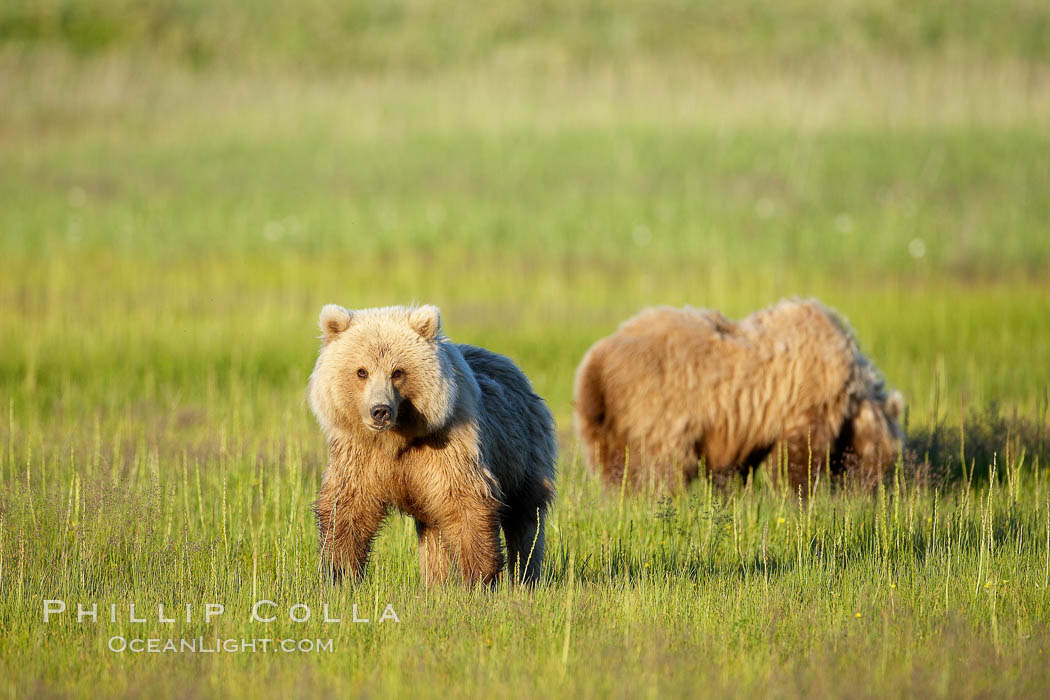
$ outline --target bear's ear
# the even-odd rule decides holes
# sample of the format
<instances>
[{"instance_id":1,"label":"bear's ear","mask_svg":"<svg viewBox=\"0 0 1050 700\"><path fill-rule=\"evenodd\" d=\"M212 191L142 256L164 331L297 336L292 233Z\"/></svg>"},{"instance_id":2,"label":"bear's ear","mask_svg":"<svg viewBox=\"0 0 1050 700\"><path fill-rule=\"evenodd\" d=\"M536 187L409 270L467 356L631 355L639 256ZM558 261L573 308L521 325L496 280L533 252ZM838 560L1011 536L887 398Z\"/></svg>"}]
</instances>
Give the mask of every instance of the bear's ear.
<instances>
[{"instance_id":1,"label":"bear's ear","mask_svg":"<svg viewBox=\"0 0 1050 700\"><path fill-rule=\"evenodd\" d=\"M423 338L431 341L438 337L441 331L441 326L440 311L436 306L430 305L425 305L413 310L412 310L409 316L409 324Z\"/></svg>"},{"instance_id":2,"label":"bear's ear","mask_svg":"<svg viewBox=\"0 0 1050 700\"><path fill-rule=\"evenodd\" d=\"M319 325L322 332L322 343L326 345L349 327L352 319L352 313L343 307L333 304L328 304L323 307L320 314Z\"/></svg>"},{"instance_id":3,"label":"bear's ear","mask_svg":"<svg viewBox=\"0 0 1050 700\"><path fill-rule=\"evenodd\" d=\"M885 402L885 408L887 412L894 421L898 420L903 410L904 401L902 394L898 391L893 391L887 398Z\"/></svg>"}]
</instances>

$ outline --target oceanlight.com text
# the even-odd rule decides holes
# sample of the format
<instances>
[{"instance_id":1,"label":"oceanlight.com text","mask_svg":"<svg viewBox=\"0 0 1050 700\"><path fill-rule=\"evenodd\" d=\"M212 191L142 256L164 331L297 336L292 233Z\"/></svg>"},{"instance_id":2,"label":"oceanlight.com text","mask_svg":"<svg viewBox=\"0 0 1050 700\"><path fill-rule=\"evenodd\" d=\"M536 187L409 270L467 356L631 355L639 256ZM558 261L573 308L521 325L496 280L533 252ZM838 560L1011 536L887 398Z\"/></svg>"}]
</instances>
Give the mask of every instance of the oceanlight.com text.
<instances>
[{"instance_id":1,"label":"oceanlight.com text","mask_svg":"<svg viewBox=\"0 0 1050 700\"><path fill-rule=\"evenodd\" d=\"M224 653L228 654L241 653L333 653L335 643L330 639L221 638L215 637L175 638L128 638L121 636L112 636L107 643L107 648L113 653Z\"/></svg>"}]
</instances>

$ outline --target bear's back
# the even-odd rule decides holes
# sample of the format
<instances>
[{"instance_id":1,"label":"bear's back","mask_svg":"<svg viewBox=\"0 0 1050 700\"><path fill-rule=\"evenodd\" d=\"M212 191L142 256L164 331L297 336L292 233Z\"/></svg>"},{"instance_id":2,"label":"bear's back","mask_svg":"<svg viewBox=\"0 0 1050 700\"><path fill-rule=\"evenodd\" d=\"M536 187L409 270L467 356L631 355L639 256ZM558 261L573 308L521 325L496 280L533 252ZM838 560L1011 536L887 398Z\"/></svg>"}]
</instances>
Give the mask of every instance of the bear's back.
<instances>
[{"instance_id":1,"label":"bear's back","mask_svg":"<svg viewBox=\"0 0 1050 700\"><path fill-rule=\"evenodd\" d=\"M739 322L730 321L718 311L690 308L658 307L647 309L625 322L616 333L599 342L593 355L599 362L604 405L624 431L651 439L668 428L668 416L690 425L749 422L748 416L764 425L767 421L758 416L787 414L802 404L818 404L842 391L851 374L855 350L850 335L826 308L814 301L789 300L753 313Z\"/></svg>"},{"instance_id":2,"label":"bear's back","mask_svg":"<svg viewBox=\"0 0 1050 700\"><path fill-rule=\"evenodd\" d=\"M544 401L534 391L527 377L509 358L480 347L457 343L456 348L469 366L481 391L480 424L482 431L483 450L505 489L512 490L525 479L531 469L538 469L544 477L553 480L557 449L553 418Z\"/></svg>"},{"instance_id":3,"label":"bear's back","mask_svg":"<svg viewBox=\"0 0 1050 700\"><path fill-rule=\"evenodd\" d=\"M460 351L479 383L486 379L496 384L502 389L525 395L534 395L530 383L521 370L507 357L480 347L467 344L456 344L456 348Z\"/></svg>"}]
</instances>

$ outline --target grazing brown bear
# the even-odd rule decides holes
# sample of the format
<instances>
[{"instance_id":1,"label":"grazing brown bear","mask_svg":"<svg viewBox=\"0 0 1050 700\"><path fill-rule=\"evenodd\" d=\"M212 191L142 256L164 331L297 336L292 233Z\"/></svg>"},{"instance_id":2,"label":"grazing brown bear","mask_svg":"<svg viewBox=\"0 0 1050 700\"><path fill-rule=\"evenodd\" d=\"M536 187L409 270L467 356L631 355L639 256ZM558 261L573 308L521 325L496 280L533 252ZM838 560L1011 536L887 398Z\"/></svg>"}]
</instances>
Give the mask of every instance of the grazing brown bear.
<instances>
[{"instance_id":1,"label":"grazing brown bear","mask_svg":"<svg viewBox=\"0 0 1050 700\"><path fill-rule=\"evenodd\" d=\"M616 333L592 345L576 372L574 412L577 431L591 463L609 484L621 485L626 462L627 481L635 486L650 483L659 488L674 487L696 479L701 464L718 480L747 471L765 461L786 466L791 483L807 488L830 458L830 469L878 479L895 462L903 441L898 421L903 401L898 392L888 393L878 372L860 352L847 323L815 300L790 300L757 312L736 323L711 310L652 307L624 323Z\"/></svg>"},{"instance_id":2,"label":"grazing brown bear","mask_svg":"<svg viewBox=\"0 0 1050 700\"><path fill-rule=\"evenodd\" d=\"M415 518L424 583L444 582L456 557L462 578L470 582L494 583L504 564L499 532L502 526L508 548L511 578L534 583L539 577L544 554L544 517L553 497L557 449L552 415L519 369L505 357L474 346L453 344L442 335L439 311L435 306L382 308L352 311L330 304L321 311L322 346L309 383L309 404L328 437L330 458L315 507L319 525L321 553L335 579L363 574L374 537L392 506Z\"/></svg>"}]
</instances>

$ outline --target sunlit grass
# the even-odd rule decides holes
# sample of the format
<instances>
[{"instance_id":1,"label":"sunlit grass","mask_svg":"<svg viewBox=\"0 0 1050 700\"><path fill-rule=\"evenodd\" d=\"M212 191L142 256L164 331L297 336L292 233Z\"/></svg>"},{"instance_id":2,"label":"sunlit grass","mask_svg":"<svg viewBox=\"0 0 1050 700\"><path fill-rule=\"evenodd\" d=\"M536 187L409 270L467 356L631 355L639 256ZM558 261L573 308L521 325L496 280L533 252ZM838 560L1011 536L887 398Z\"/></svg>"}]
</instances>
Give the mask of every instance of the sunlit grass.
<instances>
[{"instance_id":1,"label":"sunlit grass","mask_svg":"<svg viewBox=\"0 0 1050 700\"><path fill-rule=\"evenodd\" d=\"M784 692L829 689L860 681L871 694L908 690L968 696L993 681L1023 695L1047 680L1040 659L1047 629L1046 593L1050 580L1050 473L1019 458L982 468L977 489L951 483L924 486L901 476L874 492L817 486L814 497L803 502L762 476L723 492L705 483L672 498L627 497L623 502L601 488L568 453L563 463L560 501L551 521L549 557L543 585L531 592L504 587L492 593L450 588L424 591L415 562L413 525L398 515L388 523L363 584L332 589L319 581L312 523L307 512L322 451L302 420L293 419L281 437L217 426L216 442L190 441L182 448L156 446L127 422L122 442L112 444L99 433L82 449L55 451L39 436L8 442L0 473L3 483L2 565L5 675L25 690L32 679L56 690L103 686L118 694L166 673L196 670L198 692L233 691L261 679L305 691L372 687L432 695L449 684L466 693L542 693L545 687L586 694L688 691L701 681L714 690L762 689L776 681ZM115 654L106 648L111 636L332 639L334 652L305 656ZM266 626L248 621L256 600L273 600L278 620ZM101 603L101 624L75 623L75 604ZM64 599L72 611L43 626L43 599ZM288 620L288 609L299 602L311 606L312 619L301 625ZM217 621L203 622L204 607L214 601L227 607ZM397 610L401 624L375 622L388 602ZM1023 658L1033 665L1005 680L998 674ZM159 623L156 605L177 611L178 624ZM325 603L342 624L326 624L320 619ZM129 623L130 602L146 623ZM355 605L370 624L351 623ZM118 604L117 623L108 621L110 603ZM192 605L192 622L182 621L186 604Z\"/></svg>"}]
</instances>

